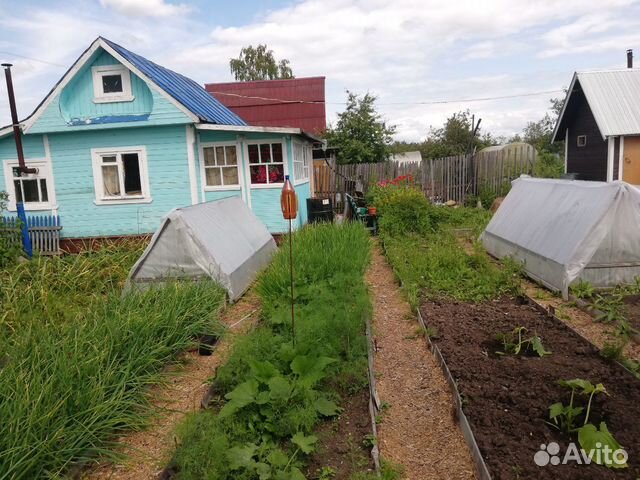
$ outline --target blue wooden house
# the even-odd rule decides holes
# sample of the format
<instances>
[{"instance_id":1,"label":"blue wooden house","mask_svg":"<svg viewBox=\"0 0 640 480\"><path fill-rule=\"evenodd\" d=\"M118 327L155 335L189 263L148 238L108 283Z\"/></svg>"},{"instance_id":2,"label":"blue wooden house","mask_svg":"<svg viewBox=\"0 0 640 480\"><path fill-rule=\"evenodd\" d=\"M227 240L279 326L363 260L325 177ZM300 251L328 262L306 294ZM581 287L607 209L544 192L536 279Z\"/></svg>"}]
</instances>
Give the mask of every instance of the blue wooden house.
<instances>
[{"instance_id":1,"label":"blue wooden house","mask_svg":"<svg viewBox=\"0 0 640 480\"><path fill-rule=\"evenodd\" d=\"M0 129L0 190L7 190L10 198L9 210L14 212L16 199L23 201L28 214L52 214L61 216L63 237L74 238L144 234L155 231L166 214L174 208L239 195L274 234L288 229L280 210L279 197L285 174L290 176L298 193L300 208L296 228L306 223L306 200L311 194L312 143L315 139L299 129L249 126L191 79L156 64L100 36L76 61L31 115L21 123L26 164L37 169L37 174L20 174L11 128Z\"/></svg>"}]
</instances>

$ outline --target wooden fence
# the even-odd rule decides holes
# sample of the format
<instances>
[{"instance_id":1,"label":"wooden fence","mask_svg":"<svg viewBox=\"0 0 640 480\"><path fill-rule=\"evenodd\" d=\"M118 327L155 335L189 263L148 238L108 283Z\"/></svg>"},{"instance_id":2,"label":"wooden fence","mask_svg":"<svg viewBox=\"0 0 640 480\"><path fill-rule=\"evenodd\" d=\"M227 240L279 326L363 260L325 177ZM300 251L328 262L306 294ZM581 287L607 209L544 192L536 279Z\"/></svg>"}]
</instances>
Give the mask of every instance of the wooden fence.
<instances>
[{"instance_id":1,"label":"wooden fence","mask_svg":"<svg viewBox=\"0 0 640 480\"><path fill-rule=\"evenodd\" d=\"M400 164L394 162L336 165L322 161L314 163L314 193L315 197L330 198L337 211L342 211L345 194L366 193L370 185L383 181L390 181L400 176L411 176L418 187L434 202L445 202L451 199L462 204L469 196L477 195L483 189L499 195L507 183L523 174L531 174L536 160L536 149L530 145L523 144L514 148L497 150L435 159L426 159L421 162L409 162Z\"/></svg>"},{"instance_id":2,"label":"wooden fence","mask_svg":"<svg viewBox=\"0 0 640 480\"><path fill-rule=\"evenodd\" d=\"M33 251L43 255L57 255L61 253L60 246L60 233L62 229L59 216L53 215L40 215L38 216L28 216L27 221L28 229ZM7 239L9 243L22 243L22 237L17 217L0 217L0 229L2 229L2 235Z\"/></svg>"}]
</instances>

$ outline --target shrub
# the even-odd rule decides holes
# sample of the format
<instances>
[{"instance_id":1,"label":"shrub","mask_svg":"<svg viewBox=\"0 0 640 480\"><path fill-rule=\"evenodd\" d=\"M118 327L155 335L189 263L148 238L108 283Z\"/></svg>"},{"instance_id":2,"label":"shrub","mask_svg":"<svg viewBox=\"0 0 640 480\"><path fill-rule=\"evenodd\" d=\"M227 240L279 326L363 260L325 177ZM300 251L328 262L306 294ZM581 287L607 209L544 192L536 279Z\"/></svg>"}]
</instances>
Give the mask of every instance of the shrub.
<instances>
[{"instance_id":1,"label":"shrub","mask_svg":"<svg viewBox=\"0 0 640 480\"><path fill-rule=\"evenodd\" d=\"M533 168L533 176L543 178L560 178L564 171L564 162L558 155L545 151L541 151Z\"/></svg>"}]
</instances>

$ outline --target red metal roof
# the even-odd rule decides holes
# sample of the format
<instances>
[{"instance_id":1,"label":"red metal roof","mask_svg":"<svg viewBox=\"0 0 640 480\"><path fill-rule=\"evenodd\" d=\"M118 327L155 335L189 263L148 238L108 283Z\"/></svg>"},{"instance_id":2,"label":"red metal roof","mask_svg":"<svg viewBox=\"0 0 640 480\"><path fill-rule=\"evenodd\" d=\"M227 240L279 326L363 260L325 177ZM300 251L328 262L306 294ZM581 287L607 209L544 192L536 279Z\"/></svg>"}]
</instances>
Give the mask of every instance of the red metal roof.
<instances>
[{"instance_id":1,"label":"red metal roof","mask_svg":"<svg viewBox=\"0 0 640 480\"><path fill-rule=\"evenodd\" d=\"M250 125L261 126L288 127L300 128L311 133L319 133L325 130L326 126L325 95L325 77L310 77L281 80L273 80L221 83L210 83L205 85L205 89L224 105L234 112Z\"/></svg>"}]
</instances>

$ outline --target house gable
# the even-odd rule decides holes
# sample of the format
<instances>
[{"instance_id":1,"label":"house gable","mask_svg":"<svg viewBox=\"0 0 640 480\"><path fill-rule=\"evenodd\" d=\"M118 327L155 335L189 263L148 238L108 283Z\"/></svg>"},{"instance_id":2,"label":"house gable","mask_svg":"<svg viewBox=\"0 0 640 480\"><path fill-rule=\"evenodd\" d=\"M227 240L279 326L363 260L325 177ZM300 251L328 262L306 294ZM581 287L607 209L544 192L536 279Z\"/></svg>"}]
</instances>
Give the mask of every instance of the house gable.
<instances>
[{"instance_id":1,"label":"house gable","mask_svg":"<svg viewBox=\"0 0 640 480\"><path fill-rule=\"evenodd\" d=\"M159 92L157 87L149 84L127 68L130 81L132 99L125 101L101 102L96 100L94 89L94 72L96 68L112 66L123 66L120 62L104 49L98 48L61 90L46 106L29 129L29 133L40 133L89 130L128 126L159 125L190 123L191 119L175 105Z\"/></svg>"},{"instance_id":2,"label":"house gable","mask_svg":"<svg viewBox=\"0 0 640 480\"><path fill-rule=\"evenodd\" d=\"M566 165L567 173L577 173L580 180L607 181L607 175L608 141L603 138L593 113L578 81L573 84L573 90L563 113L561 131L566 137ZM586 142L583 146L578 140Z\"/></svg>"}]
</instances>

